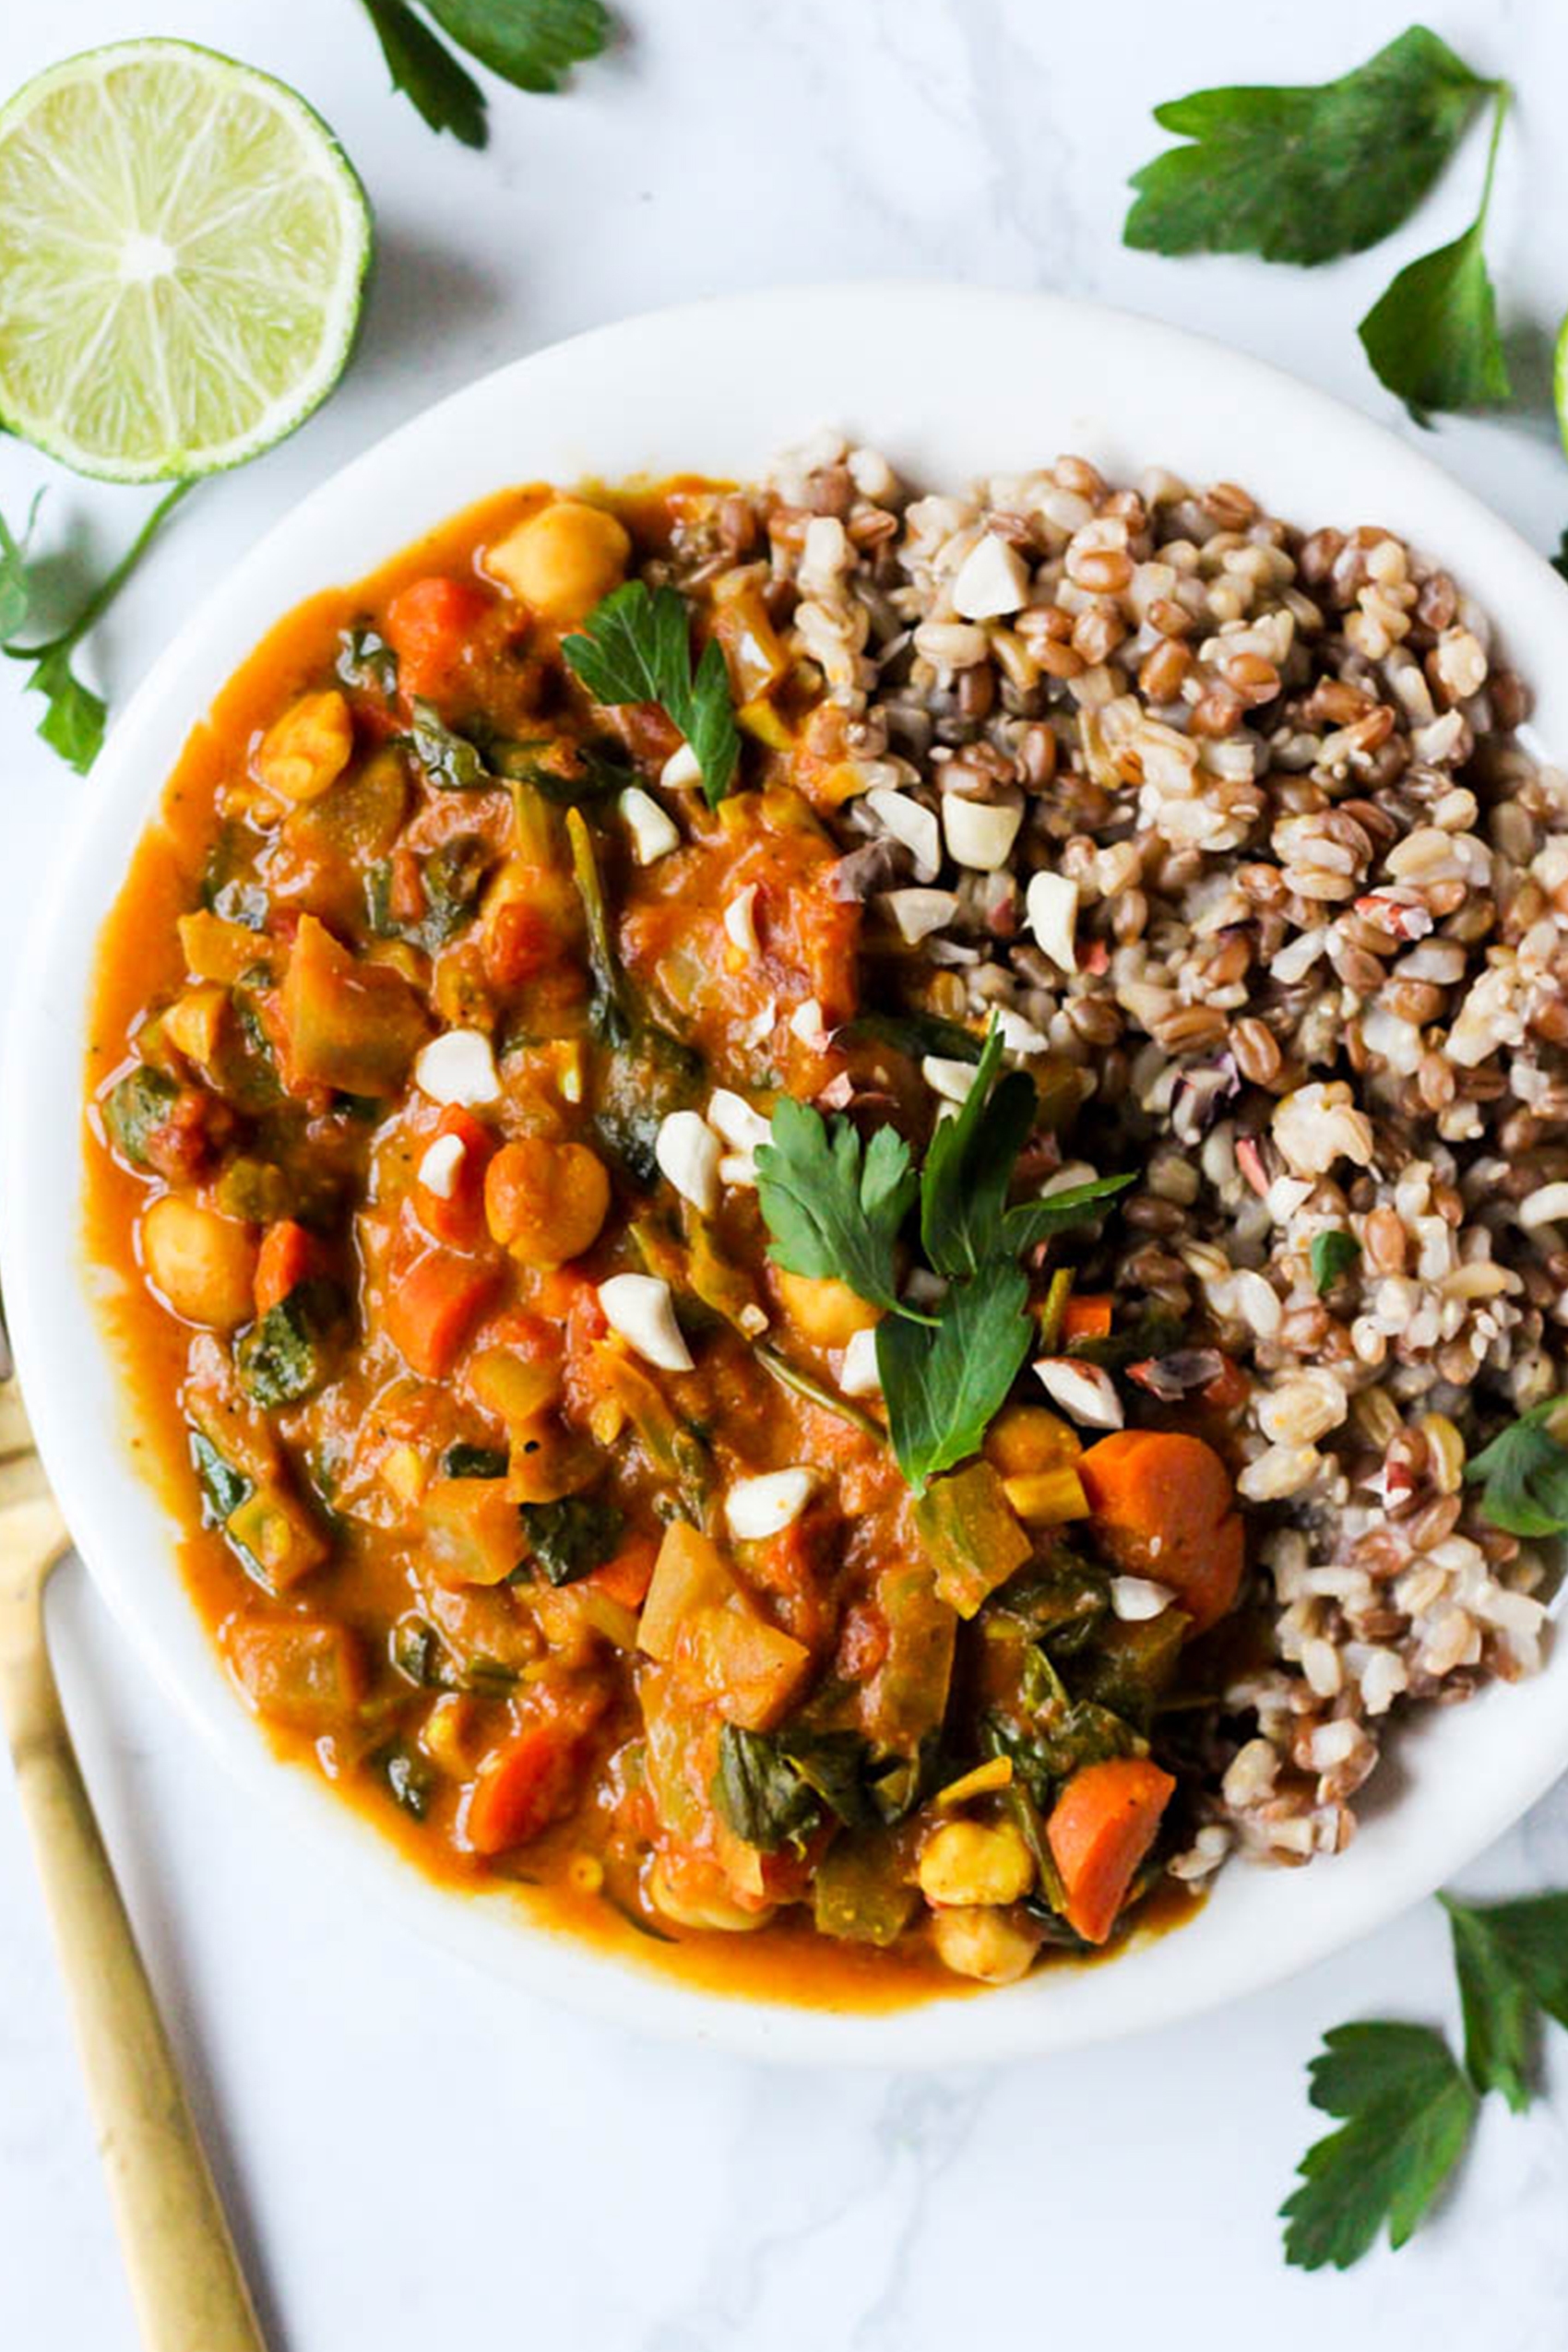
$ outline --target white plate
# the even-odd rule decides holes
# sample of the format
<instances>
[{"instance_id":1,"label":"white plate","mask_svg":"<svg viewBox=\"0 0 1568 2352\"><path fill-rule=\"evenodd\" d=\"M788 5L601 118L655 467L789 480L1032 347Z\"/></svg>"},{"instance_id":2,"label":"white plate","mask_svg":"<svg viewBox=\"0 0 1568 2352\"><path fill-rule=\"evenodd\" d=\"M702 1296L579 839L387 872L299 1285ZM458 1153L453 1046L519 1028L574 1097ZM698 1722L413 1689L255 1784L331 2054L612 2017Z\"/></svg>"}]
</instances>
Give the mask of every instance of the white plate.
<instances>
[{"instance_id":1,"label":"white plate","mask_svg":"<svg viewBox=\"0 0 1568 2352\"><path fill-rule=\"evenodd\" d=\"M1430 1892L1502 1831L1568 1765L1568 1657L1555 1655L1538 1679L1433 1714L1401 1737L1382 1802L1348 1854L1291 1873L1233 1864L1194 1924L1091 1969L1049 1970L1014 1989L884 2016L842 2015L715 1997L615 1961L518 1918L514 1900L442 1893L307 1771L279 1766L226 1682L172 1565L170 1526L131 1461L126 1405L92 1309L82 1255L82 1079L87 980L99 926L190 727L272 622L329 579L350 582L457 508L507 483L694 469L741 477L826 422L881 447L916 480L942 486L1080 451L1117 478L1158 462L1195 480L1236 479L1278 514L1307 526L1379 521L1438 557L1501 624L1512 659L1537 692L1538 742L1568 747L1568 589L1521 540L1427 460L1350 410L1224 347L1126 315L1051 298L897 284L778 291L662 313L587 335L502 370L422 415L326 484L218 582L114 726L21 968L0 1098L0 1229L9 1323L45 1465L93 1575L142 1657L244 1784L297 1824L302 1866L357 1871L387 1905L386 1934L415 1928L517 1984L629 2023L787 2060L948 2063L1060 2049L1167 2023L1232 2000L1330 1953Z\"/></svg>"}]
</instances>

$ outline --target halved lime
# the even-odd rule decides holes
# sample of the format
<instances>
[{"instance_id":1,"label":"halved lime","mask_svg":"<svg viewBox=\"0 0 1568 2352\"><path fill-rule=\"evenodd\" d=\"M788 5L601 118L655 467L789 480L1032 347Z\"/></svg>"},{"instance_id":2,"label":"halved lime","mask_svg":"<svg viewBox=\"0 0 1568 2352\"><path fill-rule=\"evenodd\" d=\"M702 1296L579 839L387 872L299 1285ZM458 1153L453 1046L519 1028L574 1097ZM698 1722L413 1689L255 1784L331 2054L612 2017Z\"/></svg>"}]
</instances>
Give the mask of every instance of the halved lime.
<instances>
[{"instance_id":1,"label":"halved lime","mask_svg":"<svg viewBox=\"0 0 1568 2352\"><path fill-rule=\"evenodd\" d=\"M0 417L14 431L80 471L125 481L199 475L245 460L297 427L337 382L353 341L373 242L369 208L360 182L327 125L299 96L268 76L201 47L169 39L143 39L89 51L44 71L0 108Z\"/></svg>"}]
</instances>

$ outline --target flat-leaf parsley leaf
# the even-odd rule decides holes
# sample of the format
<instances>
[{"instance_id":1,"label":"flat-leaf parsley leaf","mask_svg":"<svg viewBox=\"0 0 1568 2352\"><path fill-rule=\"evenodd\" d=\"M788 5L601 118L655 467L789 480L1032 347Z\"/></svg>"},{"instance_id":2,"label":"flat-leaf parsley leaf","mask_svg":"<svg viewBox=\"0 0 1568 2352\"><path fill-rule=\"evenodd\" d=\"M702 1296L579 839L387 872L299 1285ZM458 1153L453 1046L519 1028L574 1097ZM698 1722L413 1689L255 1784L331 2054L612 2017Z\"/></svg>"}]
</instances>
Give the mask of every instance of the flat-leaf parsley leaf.
<instances>
[{"instance_id":1,"label":"flat-leaf parsley leaf","mask_svg":"<svg viewBox=\"0 0 1568 2352\"><path fill-rule=\"evenodd\" d=\"M1352 72L1318 86L1218 88L1199 91L1155 109L1156 122L1192 142L1159 154L1132 177L1138 194L1123 227L1126 244L1170 255L1201 252L1255 252L1267 260L1313 266L1372 245L1399 226L1430 191L1491 84L1479 77L1434 34L1418 24Z\"/></svg>"},{"instance_id":2,"label":"flat-leaf parsley leaf","mask_svg":"<svg viewBox=\"0 0 1568 2352\"><path fill-rule=\"evenodd\" d=\"M812 1107L786 1098L774 1112L770 1143L757 1148L756 1166L759 1201L772 1238L770 1255L784 1270L814 1279L839 1279L870 1303L888 1309L897 1303L893 1244L919 1188L907 1145L892 1127L880 1128L866 1146L850 1121L837 1117L829 1123Z\"/></svg>"},{"instance_id":3,"label":"flat-leaf parsley leaf","mask_svg":"<svg viewBox=\"0 0 1568 2352\"><path fill-rule=\"evenodd\" d=\"M1568 1532L1568 1451L1553 1436L1549 1423L1564 1409L1564 1399L1550 1397L1519 1418L1466 1466L1465 1476L1468 1482L1484 1482L1480 1506L1483 1517L1502 1531L1532 1540Z\"/></svg>"},{"instance_id":4,"label":"flat-leaf parsley leaf","mask_svg":"<svg viewBox=\"0 0 1568 2352\"><path fill-rule=\"evenodd\" d=\"M632 580L614 591L596 607L580 633L564 639L562 650L570 667L595 699L606 705L650 702L662 707L687 742L700 768L704 795L710 808L728 793L739 757L740 745L723 651L716 639L709 639L693 672L687 608L678 591L665 585L650 591L645 583Z\"/></svg>"},{"instance_id":5,"label":"flat-leaf parsley leaf","mask_svg":"<svg viewBox=\"0 0 1568 2352\"><path fill-rule=\"evenodd\" d=\"M1477 2096L1440 2034L1424 2025L1369 2021L1332 2029L1310 2069L1312 2104L1344 2122L1308 2150L1298 2168L1301 2182L1282 2206L1287 2261L1301 2268L1348 2267L1371 2248L1385 2221L1392 2247L1403 2246L1433 2202L1461 2155L1476 2111Z\"/></svg>"},{"instance_id":6,"label":"flat-leaf parsley leaf","mask_svg":"<svg viewBox=\"0 0 1568 2352\"><path fill-rule=\"evenodd\" d=\"M600 0L424 0L425 8L457 46L518 89L536 93L558 90L570 66L601 53L612 26ZM448 130L464 144L478 149L487 144L488 129L484 91L407 0L362 0L377 36L395 89L403 91L433 131Z\"/></svg>"}]
</instances>

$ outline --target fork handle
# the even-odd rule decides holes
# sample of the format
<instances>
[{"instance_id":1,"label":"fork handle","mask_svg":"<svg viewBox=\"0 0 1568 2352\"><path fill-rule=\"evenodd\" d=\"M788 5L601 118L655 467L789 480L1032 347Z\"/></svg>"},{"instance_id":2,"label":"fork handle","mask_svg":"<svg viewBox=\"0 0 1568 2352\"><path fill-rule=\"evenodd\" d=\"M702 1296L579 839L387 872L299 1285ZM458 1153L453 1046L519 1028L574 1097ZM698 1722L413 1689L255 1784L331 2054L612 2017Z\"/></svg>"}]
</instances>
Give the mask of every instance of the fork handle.
<instances>
[{"instance_id":1,"label":"fork handle","mask_svg":"<svg viewBox=\"0 0 1568 2352\"><path fill-rule=\"evenodd\" d=\"M264 2340L135 1938L74 1752L46 1649L40 1598L27 1605L37 1622L30 1639L26 1622L6 1625L0 1644L0 1693L20 1792L69 1992L95 2124L137 2320L147 2352L267 2352ZM69 1540L51 1502L9 1510L0 1521L0 1559L7 1570L20 1565L23 1547L33 1563L58 1557Z\"/></svg>"}]
</instances>

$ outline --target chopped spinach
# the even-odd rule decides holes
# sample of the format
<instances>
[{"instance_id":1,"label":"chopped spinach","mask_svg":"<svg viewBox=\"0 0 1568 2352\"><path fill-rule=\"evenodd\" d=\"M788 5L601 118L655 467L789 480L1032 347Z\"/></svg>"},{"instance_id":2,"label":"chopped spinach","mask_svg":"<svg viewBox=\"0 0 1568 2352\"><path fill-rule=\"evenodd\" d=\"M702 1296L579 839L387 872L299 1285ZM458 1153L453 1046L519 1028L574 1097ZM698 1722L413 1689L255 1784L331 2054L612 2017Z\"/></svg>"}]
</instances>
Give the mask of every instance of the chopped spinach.
<instances>
[{"instance_id":1,"label":"chopped spinach","mask_svg":"<svg viewBox=\"0 0 1568 2352\"><path fill-rule=\"evenodd\" d=\"M625 1525L624 1514L614 1504L590 1497L569 1496L554 1502L524 1503L519 1510L531 1551L522 1573L538 1569L552 1586L559 1587L576 1581L611 1559L618 1546Z\"/></svg>"},{"instance_id":2,"label":"chopped spinach","mask_svg":"<svg viewBox=\"0 0 1568 2352\"><path fill-rule=\"evenodd\" d=\"M411 1617L399 1621L392 1629L390 1649L392 1664L407 1680L424 1689L447 1687L444 1649L434 1628L422 1619Z\"/></svg>"},{"instance_id":3,"label":"chopped spinach","mask_svg":"<svg viewBox=\"0 0 1568 2352\"><path fill-rule=\"evenodd\" d=\"M203 1524L209 1526L221 1526L253 1491L252 1481L232 1465L204 1433L193 1428L189 1432L189 1455L201 1489Z\"/></svg>"},{"instance_id":4,"label":"chopped spinach","mask_svg":"<svg viewBox=\"0 0 1568 2352\"><path fill-rule=\"evenodd\" d=\"M357 691L374 691L389 700L398 693L398 665L396 651L374 629L361 624L340 633L336 672L341 683Z\"/></svg>"},{"instance_id":5,"label":"chopped spinach","mask_svg":"<svg viewBox=\"0 0 1568 2352\"><path fill-rule=\"evenodd\" d=\"M394 1801L415 1820L424 1819L437 1779L433 1767L401 1740L394 1740L373 1754L369 1762L386 1786Z\"/></svg>"},{"instance_id":6,"label":"chopped spinach","mask_svg":"<svg viewBox=\"0 0 1568 2352\"><path fill-rule=\"evenodd\" d=\"M412 703L412 724L408 741L411 752L431 784L440 790L468 791L491 790L496 782L476 743L447 726L431 703L416 697Z\"/></svg>"},{"instance_id":7,"label":"chopped spinach","mask_svg":"<svg viewBox=\"0 0 1568 2352\"><path fill-rule=\"evenodd\" d=\"M142 1063L116 1082L104 1105L104 1119L112 1140L124 1158L138 1168L149 1166L148 1146L152 1135L166 1122L181 1089L174 1079Z\"/></svg>"},{"instance_id":8,"label":"chopped spinach","mask_svg":"<svg viewBox=\"0 0 1568 2352\"><path fill-rule=\"evenodd\" d=\"M515 1688L519 1678L517 1669L495 1657L479 1653L469 1659L462 1668L460 1678L463 1687L483 1695L500 1696Z\"/></svg>"},{"instance_id":9,"label":"chopped spinach","mask_svg":"<svg viewBox=\"0 0 1568 2352\"><path fill-rule=\"evenodd\" d=\"M579 810L572 809L566 819L576 882L585 915L590 982L590 1018L596 1034L612 1050L592 1111L600 1141L638 1183L650 1184L657 1179L656 1140L661 1122L671 1111L694 1105L702 1086L702 1056L655 1021L623 965L615 944L592 836Z\"/></svg>"},{"instance_id":10,"label":"chopped spinach","mask_svg":"<svg viewBox=\"0 0 1568 2352\"><path fill-rule=\"evenodd\" d=\"M713 1791L717 1806L735 1834L766 1852L791 1844L798 1852L830 1816L848 1828L860 1829L903 1820L920 1800L929 1779L931 1755L923 1749L915 1758L875 1752L860 1733L847 1729L820 1730L799 1724L767 1734L727 1725L720 1738L719 1763Z\"/></svg>"},{"instance_id":11,"label":"chopped spinach","mask_svg":"<svg viewBox=\"0 0 1568 2352\"><path fill-rule=\"evenodd\" d=\"M508 1468L508 1455L505 1450L458 1441L449 1446L443 1456L442 1472L445 1477L497 1479L505 1476Z\"/></svg>"},{"instance_id":12,"label":"chopped spinach","mask_svg":"<svg viewBox=\"0 0 1568 2352\"><path fill-rule=\"evenodd\" d=\"M199 891L201 907L221 919L258 932L265 927L270 905L267 890L255 880L250 865L250 849L244 832L234 822L226 822L220 829L204 867Z\"/></svg>"},{"instance_id":13,"label":"chopped spinach","mask_svg":"<svg viewBox=\"0 0 1568 2352\"><path fill-rule=\"evenodd\" d=\"M302 1283L285 1299L268 1310L234 1344L234 1361L241 1383L250 1399L266 1410L301 1401L321 1386L327 1376L327 1339L341 1315L341 1296L335 1284L318 1279Z\"/></svg>"}]
</instances>

